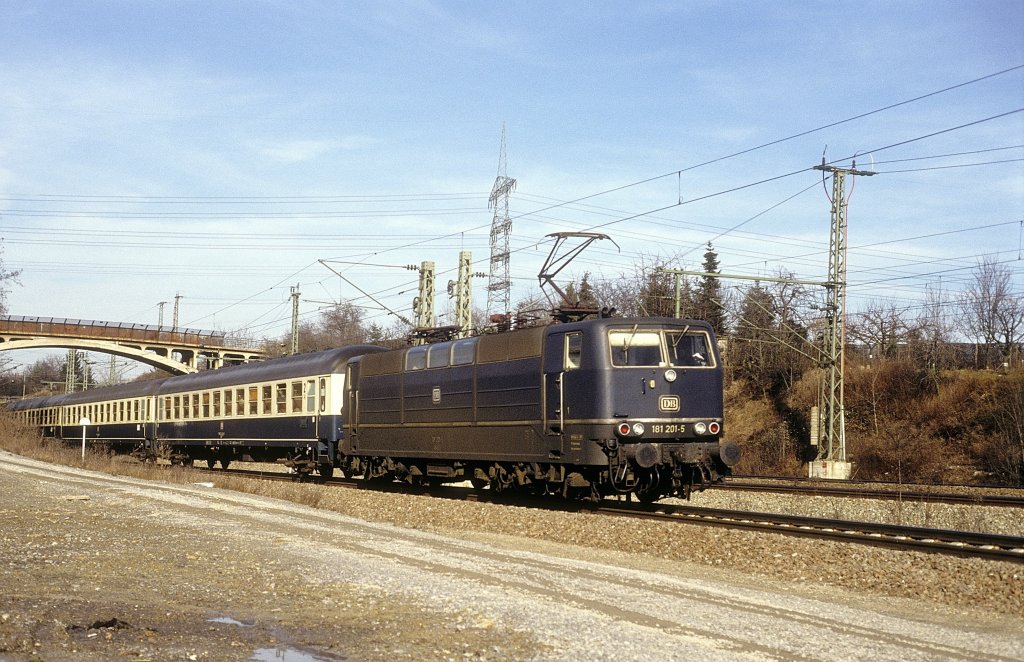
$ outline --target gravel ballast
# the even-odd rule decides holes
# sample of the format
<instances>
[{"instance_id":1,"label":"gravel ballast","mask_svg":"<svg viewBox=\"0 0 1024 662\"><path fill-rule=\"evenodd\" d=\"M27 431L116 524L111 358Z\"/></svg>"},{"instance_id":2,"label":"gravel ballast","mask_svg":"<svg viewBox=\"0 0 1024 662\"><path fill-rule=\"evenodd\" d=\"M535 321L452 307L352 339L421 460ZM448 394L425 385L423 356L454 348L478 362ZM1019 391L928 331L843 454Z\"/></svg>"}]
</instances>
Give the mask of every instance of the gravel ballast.
<instances>
[{"instance_id":1,"label":"gravel ballast","mask_svg":"<svg viewBox=\"0 0 1024 662\"><path fill-rule=\"evenodd\" d=\"M1024 634L1022 565L943 557L695 526L614 520L602 516L433 499L429 497L274 483L253 484L252 491L307 493L318 509L270 498L210 488L107 476L0 453L0 520L4 528L0 556L0 659L250 659L259 651L301 650L314 659L923 659L1020 659Z\"/></svg>"}]
</instances>

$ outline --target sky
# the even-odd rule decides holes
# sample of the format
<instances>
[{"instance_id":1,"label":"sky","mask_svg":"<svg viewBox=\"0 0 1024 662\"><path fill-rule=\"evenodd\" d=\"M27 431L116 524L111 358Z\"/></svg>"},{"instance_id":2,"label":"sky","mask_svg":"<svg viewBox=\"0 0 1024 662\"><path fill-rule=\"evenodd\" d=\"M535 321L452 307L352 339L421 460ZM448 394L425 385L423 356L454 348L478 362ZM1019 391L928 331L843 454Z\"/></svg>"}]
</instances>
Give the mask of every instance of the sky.
<instances>
[{"instance_id":1,"label":"sky","mask_svg":"<svg viewBox=\"0 0 1024 662\"><path fill-rule=\"evenodd\" d=\"M361 294L368 291L383 307L411 318L417 275L403 267L429 260L437 264L438 313L450 310L444 285L455 276L460 250L471 251L476 272L489 272L490 191L499 172L502 129L506 132L506 174L517 181L510 200L512 302L538 294L538 276L555 231L596 231L611 237L588 248L562 276L608 278L661 262L698 270L710 240L724 273L766 277L783 270L801 279L825 280L828 262L831 183L812 167L823 162L878 172L847 181L850 311L881 301L913 308L931 287L954 297L983 258L1010 268L1018 294L1024 284L1024 2L502 2L256 2L0 0L0 233L5 267L22 271L8 295L9 314L157 324L162 301L167 325L180 294L179 325L259 338L281 336L290 326L290 287L298 286L303 319L340 300L366 307L367 320L388 326L398 318ZM485 306L487 277L476 277L473 304Z\"/></svg>"}]
</instances>

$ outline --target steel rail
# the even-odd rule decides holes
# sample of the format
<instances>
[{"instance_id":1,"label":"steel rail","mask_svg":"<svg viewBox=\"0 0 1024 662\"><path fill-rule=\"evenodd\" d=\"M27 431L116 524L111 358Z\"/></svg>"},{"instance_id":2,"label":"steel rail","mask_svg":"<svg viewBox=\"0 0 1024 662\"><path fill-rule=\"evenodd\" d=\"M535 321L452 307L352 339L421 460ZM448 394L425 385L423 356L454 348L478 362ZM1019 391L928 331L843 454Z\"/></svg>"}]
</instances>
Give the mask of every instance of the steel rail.
<instances>
[{"instance_id":1,"label":"steel rail","mask_svg":"<svg viewBox=\"0 0 1024 662\"><path fill-rule=\"evenodd\" d=\"M1005 535L844 520L666 504L620 504L603 502L592 507L593 511L617 515L667 521L678 521L733 528L748 529L800 536L829 539L906 550L934 552L965 557L975 557L1024 563L1024 537Z\"/></svg>"},{"instance_id":2,"label":"steel rail","mask_svg":"<svg viewBox=\"0 0 1024 662\"><path fill-rule=\"evenodd\" d=\"M863 498L949 504L960 504L1024 508L1024 496L973 494L936 493L917 491L888 490L873 488L845 487L811 484L785 485L728 480L725 482L711 486L713 490L783 493L798 493L813 496L838 496L846 498Z\"/></svg>"}]
</instances>

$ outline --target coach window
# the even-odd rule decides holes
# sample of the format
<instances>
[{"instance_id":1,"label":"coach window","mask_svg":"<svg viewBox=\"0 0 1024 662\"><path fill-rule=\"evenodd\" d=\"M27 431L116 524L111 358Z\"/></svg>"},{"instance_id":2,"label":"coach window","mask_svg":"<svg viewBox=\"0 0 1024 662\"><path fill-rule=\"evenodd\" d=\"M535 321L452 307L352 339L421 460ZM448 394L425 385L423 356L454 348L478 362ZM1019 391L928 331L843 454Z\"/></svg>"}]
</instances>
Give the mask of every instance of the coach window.
<instances>
[{"instance_id":1,"label":"coach window","mask_svg":"<svg viewBox=\"0 0 1024 662\"><path fill-rule=\"evenodd\" d=\"M576 332L566 334L565 339L565 349L564 366L565 370L574 370L580 368L581 364L582 348L582 333Z\"/></svg>"},{"instance_id":2,"label":"coach window","mask_svg":"<svg viewBox=\"0 0 1024 662\"><path fill-rule=\"evenodd\" d=\"M424 345L411 348L407 351L406 358L406 370L418 370L426 368L426 362L428 346Z\"/></svg>"},{"instance_id":3,"label":"coach window","mask_svg":"<svg viewBox=\"0 0 1024 662\"><path fill-rule=\"evenodd\" d=\"M173 413L173 419L180 419L181 417L180 400L180 396L174 396L173 401L174 410Z\"/></svg>"},{"instance_id":4,"label":"coach window","mask_svg":"<svg viewBox=\"0 0 1024 662\"><path fill-rule=\"evenodd\" d=\"M258 387L253 386L248 388L248 411L249 415L258 415L259 391Z\"/></svg>"},{"instance_id":5,"label":"coach window","mask_svg":"<svg viewBox=\"0 0 1024 662\"><path fill-rule=\"evenodd\" d=\"M214 391L212 394L212 414L214 418L220 417L221 413L220 409L221 401L221 391Z\"/></svg>"},{"instance_id":6,"label":"coach window","mask_svg":"<svg viewBox=\"0 0 1024 662\"><path fill-rule=\"evenodd\" d=\"M261 414L268 415L272 413L273 395L273 387L270 385L264 385L262 388L262 409Z\"/></svg>"},{"instance_id":7,"label":"coach window","mask_svg":"<svg viewBox=\"0 0 1024 662\"><path fill-rule=\"evenodd\" d=\"M202 418L209 418L211 413L210 400L211 402L210 394L209 392L205 392L201 394L202 408Z\"/></svg>"},{"instance_id":8,"label":"coach window","mask_svg":"<svg viewBox=\"0 0 1024 662\"><path fill-rule=\"evenodd\" d=\"M223 413L225 417L230 417L233 413L233 391L229 389L223 391Z\"/></svg>"},{"instance_id":9,"label":"coach window","mask_svg":"<svg viewBox=\"0 0 1024 662\"><path fill-rule=\"evenodd\" d=\"M316 408L316 380L307 380L306 385L306 411L310 413L315 412Z\"/></svg>"},{"instance_id":10,"label":"coach window","mask_svg":"<svg viewBox=\"0 0 1024 662\"><path fill-rule=\"evenodd\" d=\"M140 403L138 399L133 402L133 421L140 421Z\"/></svg>"},{"instance_id":11,"label":"coach window","mask_svg":"<svg viewBox=\"0 0 1024 662\"><path fill-rule=\"evenodd\" d=\"M326 412L327 391L327 387L326 389L327 382L326 378L320 378L319 383L319 412Z\"/></svg>"},{"instance_id":12,"label":"coach window","mask_svg":"<svg viewBox=\"0 0 1024 662\"><path fill-rule=\"evenodd\" d=\"M192 417L197 420L200 416L200 397L198 393L194 393L191 395L192 401Z\"/></svg>"},{"instance_id":13,"label":"coach window","mask_svg":"<svg viewBox=\"0 0 1024 662\"><path fill-rule=\"evenodd\" d=\"M466 338L455 341L452 346L451 353L451 365L462 365L473 364L475 357L475 349L479 338Z\"/></svg>"},{"instance_id":14,"label":"coach window","mask_svg":"<svg viewBox=\"0 0 1024 662\"><path fill-rule=\"evenodd\" d=\"M295 381L290 384L291 392L291 413L302 413L302 402L303 398L302 389L302 381Z\"/></svg>"},{"instance_id":15,"label":"coach window","mask_svg":"<svg viewBox=\"0 0 1024 662\"><path fill-rule=\"evenodd\" d=\"M276 413L287 413L287 401L288 385L285 383L277 383L275 386L275 401L276 405L275 410Z\"/></svg>"}]
</instances>

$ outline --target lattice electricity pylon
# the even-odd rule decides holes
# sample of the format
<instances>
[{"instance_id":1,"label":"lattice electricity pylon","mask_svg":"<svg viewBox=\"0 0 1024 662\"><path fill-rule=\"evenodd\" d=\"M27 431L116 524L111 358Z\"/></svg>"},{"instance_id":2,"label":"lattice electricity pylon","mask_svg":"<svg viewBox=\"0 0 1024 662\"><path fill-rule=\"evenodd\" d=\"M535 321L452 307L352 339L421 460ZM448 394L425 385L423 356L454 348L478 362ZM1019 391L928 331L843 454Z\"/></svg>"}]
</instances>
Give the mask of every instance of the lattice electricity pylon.
<instances>
[{"instance_id":1,"label":"lattice electricity pylon","mask_svg":"<svg viewBox=\"0 0 1024 662\"><path fill-rule=\"evenodd\" d=\"M472 332L472 292L471 281L473 274L471 270L472 266L472 257L470 251L460 251L459 256L458 281L449 282L449 294L455 298L455 325L457 329L454 337L459 338L469 337Z\"/></svg>"},{"instance_id":2,"label":"lattice electricity pylon","mask_svg":"<svg viewBox=\"0 0 1024 662\"><path fill-rule=\"evenodd\" d=\"M494 210L490 236L490 269L487 290L487 300L486 313L509 314L511 306L511 283L509 267L510 256L509 239L512 225L509 212L509 197L516 185L516 179L507 177L506 168L506 131L503 123L498 173L488 200L488 208Z\"/></svg>"},{"instance_id":3,"label":"lattice electricity pylon","mask_svg":"<svg viewBox=\"0 0 1024 662\"><path fill-rule=\"evenodd\" d=\"M825 371L821 387L820 401L819 442L818 461L846 463L844 391L847 233L847 203L845 198L844 183L846 174L872 176L874 172L857 170L854 163L852 168L843 168L827 165L823 163L814 169L832 173L830 260L827 283L826 330L823 346L822 365Z\"/></svg>"}]
</instances>

